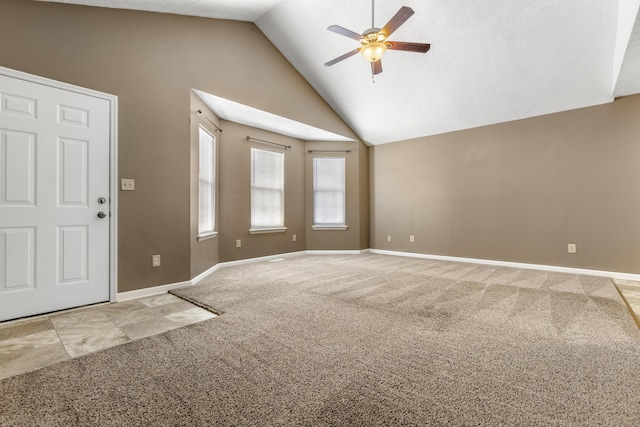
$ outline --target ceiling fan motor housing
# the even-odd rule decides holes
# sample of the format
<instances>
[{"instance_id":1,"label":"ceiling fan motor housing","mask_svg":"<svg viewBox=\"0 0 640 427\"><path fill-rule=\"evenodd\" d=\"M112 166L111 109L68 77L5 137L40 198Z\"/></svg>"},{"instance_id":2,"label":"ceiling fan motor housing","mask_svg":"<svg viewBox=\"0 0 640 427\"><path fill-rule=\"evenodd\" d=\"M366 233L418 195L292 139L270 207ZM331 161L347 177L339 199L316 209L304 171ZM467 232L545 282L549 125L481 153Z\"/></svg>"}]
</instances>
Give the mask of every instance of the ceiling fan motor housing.
<instances>
[{"instance_id":1,"label":"ceiling fan motor housing","mask_svg":"<svg viewBox=\"0 0 640 427\"><path fill-rule=\"evenodd\" d=\"M370 28L364 32L360 41L362 45L361 52L362 54L368 61L373 62L379 61L385 52L386 52L387 46L384 42L387 36L382 32L380 28Z\"/></svg>"}]
</instances>

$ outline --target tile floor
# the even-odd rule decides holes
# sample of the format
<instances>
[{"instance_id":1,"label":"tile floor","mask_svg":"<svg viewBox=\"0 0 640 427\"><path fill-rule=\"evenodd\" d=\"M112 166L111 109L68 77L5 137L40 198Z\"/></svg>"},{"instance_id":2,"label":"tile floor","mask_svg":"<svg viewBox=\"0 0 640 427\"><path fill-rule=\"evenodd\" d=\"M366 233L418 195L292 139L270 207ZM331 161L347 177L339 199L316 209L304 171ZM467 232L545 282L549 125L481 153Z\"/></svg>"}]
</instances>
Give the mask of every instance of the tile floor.
<instances>
[{"instance_id":1,"label":"tile floor","mask_svg":"<svg viewBox=\"0 0 640 427\"><path fill-rule=\"evenodd\" d=\"M623 298L631 314L640 329L640 282L620 279L614 279L615 284Z\"/></svg>"},{"instance_id":2,"label":"tile floor","mask_svg":"<svg viewBox=\"0 0 640 427\"><path fill-rule=\"evenodd\" d=\"M216 317L217 315L170 294L161 294L153 296L111 304L101 304L32 318L0 323L0 379L23 373L56 363L81 356L117 345L157 334L173 329Z\"/></svg>"},{"instance_id":3,"label":"tile floor","mask_svg":"<svg viewBox=\"0 0 640 427\"><path fill-rule=\"evenodd\" d=\"M173 329L216 317L216 315L170 294L162 294L154 296L111 304L105 304L71 310L28 319L0 323L0 379L23 373L66 360ZM640 329L640 282L615 279L614 281L634 319Z\"/></svg>"}]
</instances>

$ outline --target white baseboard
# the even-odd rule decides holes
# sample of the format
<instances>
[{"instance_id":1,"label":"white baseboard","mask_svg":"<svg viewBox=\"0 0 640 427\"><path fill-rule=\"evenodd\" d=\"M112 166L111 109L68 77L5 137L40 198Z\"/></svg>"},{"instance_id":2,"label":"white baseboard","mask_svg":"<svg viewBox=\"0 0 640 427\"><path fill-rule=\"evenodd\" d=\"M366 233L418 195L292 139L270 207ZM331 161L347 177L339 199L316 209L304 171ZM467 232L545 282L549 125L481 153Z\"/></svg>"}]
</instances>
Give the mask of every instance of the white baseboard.
<instances>
[{"instance_id":1,"label":"white baseboard","mask_svg":"<svg viewBox=\"0 0 640 427\"><path fill-rule=\"evenodd\" d=\"M119 302L151 296L165 293L171 290L192 285L192 281L185 281L176 283L161 285L130 291L117 293L116 301Z\"/></svg>"},{"instance_id":2,"label":"white baseboard","mask_svg":"<svg viewBox=\"0 0 640 427\"><path fill-rule=\"evenodd\" d=\"M307 251L299 251L297 252L293 252L267 256L238 260L219 263L218 266L221 268L227 267L254 263L267 261L272 260L285 258L298 256L305 255Z\"/></svg>"},{"instance_id":3,"label":"white baseboard","mask_svg":"<svg viewBox=\"0 0 640 427\"><path fill-rule=\"evenodd\" d=\"M190 280L182 282L151 287L117 294L118 302L165 293L173 289L195 285L221 268L261 262L278 260L303 255L357 255L367 253L447 261L527 269L585 275L606 277L623 280L640 281L640 274L635 274L607 271L576 268L492 260L425 254L374 249L365 249L363 250L310 250L273 255L219 263Z\"/></svg>"},{"instance_id":4,"label":"white baseboard","mask_svg":"<svg viewBox=\"0 0 640 427\"><path fill-rule=\"evenodd\" d=\"M220 264L217 264L212 267L195 277L191 279L190 283L191 285L195 285L208 276L216 271L220 268Z\"/></svg>"},{"instance_id":5,"label":"white baseboard","mask_svg":"<svg viewBox=\"0 0 640 427\"><path fill-rule=\"evenodd\" d=\"M171 290L183 287L196 285L204 279L221 268L237 265L247 264L291 257L296 256L305 255L306 251L294 252L247 259L220 263L217 264L190 280L176 283L161 285L125 292L118 292L116 296L116 301L119 302L151 296L165 293Z\"/></svg>"},{"instance_id":6,"label":"white baseboard","mask_svg":"<svg viewBox=\"0 0 640 427\"><path fill-rule=\"evenodd\" d=\"M369 249L365 249L361 250L308 250L304 252L309 255L357 255L367 253L369 252Z\"/></svg>"},{"instance_id":7,"label":"white baseboard","mask_svg":"<svg viewBox=\"0 0 640 427\"><path fill-rule=\"evenodd\" d=\"M597 270L579 268L555 266L502 261L446 256L406 252L391 251L376 249L369 249L369 253L427 259L469 263L498 266L527 269L576 274L595 276L608 277L614 279L619 279L636 281L640 281L640 274L635 274Z\"/></svg>"}]
</instances>

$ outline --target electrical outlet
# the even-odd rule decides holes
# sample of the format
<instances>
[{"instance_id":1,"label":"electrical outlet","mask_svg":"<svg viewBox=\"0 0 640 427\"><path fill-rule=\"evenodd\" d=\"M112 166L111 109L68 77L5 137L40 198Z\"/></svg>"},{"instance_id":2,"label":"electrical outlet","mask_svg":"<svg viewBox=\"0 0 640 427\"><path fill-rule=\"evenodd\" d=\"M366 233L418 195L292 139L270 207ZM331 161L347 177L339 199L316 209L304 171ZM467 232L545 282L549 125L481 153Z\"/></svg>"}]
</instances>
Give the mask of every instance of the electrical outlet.
<instances>
[{"instance_id":1,"label":"electrical outlet","mask_svg":"<svg viewBox=\"0 0 640 427\"><path fill-rule=\"evenodd\" d=\"M240 248L241 246L241 241L242 240L238 239L236 241L236 248Z\"/></svg>"},{"instance_id":2,"label":"electrical outlet","mask_svg":"<svg viewBox=\"0 0 640 427\"><path fill-rule=\"evenodd\" d=\"M577 252L577 248L576 244L568 244L568 253L575 254Z\"/></svg>"},{"instance_id":3,"label":"electrical outlet","mask_svg":"<svg viewBox=\"0 0 640 427\"><path fill-rule=\"evenodd\" d=\"M124 191L134 191L135 189L135 180L133 179L123 179L125 178L121 179L121 190Z\"/></svg>"},{"instance_id":4,"label":"electrical outlet","mask_svg":"<svg viewBox=\"0 0 640 427\"><path fill-rule=\"evenodd\" d=\"M387 235L387 242L391 242L391 235Z\"/></svg>"},{"instance_id":5,"label":"electrical outlet","mask_svg":"<svg viewBox=\"0 0 640 427\"><path fill-rule=\"evenodd\" d=\"M152 255L152 267L159 267L161 264L161 256L159 255Z\"/></svg>"},{"instance_id":6,"label":"electrical outlet","mask_svg":"<svg viewBox=\"0 0 640 427\"><path fill-rule=\"evenodd\" d=\"M293 234L292 239L293 242L296 242L297 241L297 237L296 234Z\"/></svg>"},{"instance_id":7,"label":"electrical outlet","mask_svg":"<svg viewBox=\"0 0 640 427\"><path fill-rule=\"evenodd\" d=\"M409 238L409 242L413 243L414 241L415 243L415 237L414 235L410 235Z\"/></svg>"}]
</instances>

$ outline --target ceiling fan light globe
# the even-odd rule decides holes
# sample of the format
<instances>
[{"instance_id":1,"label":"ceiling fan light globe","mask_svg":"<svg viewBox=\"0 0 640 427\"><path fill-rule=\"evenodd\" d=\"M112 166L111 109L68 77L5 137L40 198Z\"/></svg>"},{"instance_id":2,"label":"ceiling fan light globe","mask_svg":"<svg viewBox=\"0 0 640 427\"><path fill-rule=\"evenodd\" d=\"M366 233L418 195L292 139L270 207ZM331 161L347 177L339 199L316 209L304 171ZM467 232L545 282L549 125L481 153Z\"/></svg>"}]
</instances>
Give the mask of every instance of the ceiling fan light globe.
<instances>
[{"instance_id":1,"label":"ceiling fan light globe","mask_svg":"<svg viewBox=\"0 0 640 427\"><path fill-rule=\"evenodd\" d=\"M384 43L376 42L371 42L373 43L368 43L363 46L361 50L362 54L368 61L373 62L380 60L387 48Z\"/></svg>"}]
</instances>

